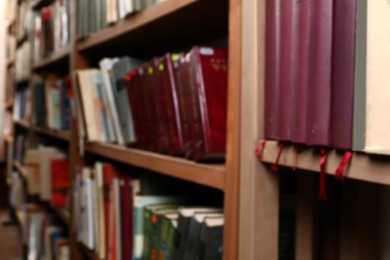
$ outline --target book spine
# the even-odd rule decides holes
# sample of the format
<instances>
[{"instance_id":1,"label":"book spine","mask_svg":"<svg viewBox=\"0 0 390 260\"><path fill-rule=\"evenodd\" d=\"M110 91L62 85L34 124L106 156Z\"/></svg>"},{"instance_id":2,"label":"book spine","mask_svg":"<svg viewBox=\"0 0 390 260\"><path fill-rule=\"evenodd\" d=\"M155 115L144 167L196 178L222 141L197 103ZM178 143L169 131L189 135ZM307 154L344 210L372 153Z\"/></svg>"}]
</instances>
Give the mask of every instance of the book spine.
<instances>
[{"instance_id":1,"label":"book spine","mask_svg":"<svg viewBox=\"0 0 390 260\"><path fill-rule=\"evenodd\" d=\"M143 142L143 138L142 129L140 128L141 122L140 123L141 120L140 115L142 111L139 110L139 99L137 93L137 79L136 70L133 70L126 75L126 84L128 97L131 108L133 119L134 128L136 136L136 144L138 147L142 147L141 145Z\"/></svg>"},{"instance_id":2,"label":"book spine","mask_svg":"<svg viewBox=\"0 0 390 260\"><path fill-rule=\"evenodd\" d=\"M292 133L292 141L298 143L306 143L306 105L308 81L308 68L309 64L308 62L310 31L310 0L306 0L304 1L296 1L294 12L294 36L295 34L293 52L295 56L294 59L294 64L293 95L294 99L293 106Z\"/></svg>"},{"instance_id":3,"label":"book spine","mask_svg":"<svg viewBox=\"0 0 390 260\"><path fill-rule=\"evenodd\" d=\"M277 102L279 85L278 82L278 58L279 48L278 31L279 29L278 22L280 14L278 7L278 0L266 0L266 31L265 46L266 50L265 53L265 86L264 93L265 97L264 114L264 137L267 139L278 139L278 111L279 107Z\"/></svg>"},{"instance_id":4,"label":"book spine","mask_svg":"<svg viewBox=\"0 0 390 260\"><path fill-rule=\"evenodd\" d=\"M332 36L333 0L325 1L312 1L310 4L310 22L311 26L310 31L309 64L309 74L307 92L307 127L306 132L307 144L312 145L327 146L329 142L330 110L331 102L331 69L332 47Z\"/></svg>"},{"instance_id":5,"label":"book spine","mask_svg":"<svg viewBox=\"0 0 390 260\"><path fill-rule=\"evenodd\" d=\"M293 75L293 14L294 0L281 0L280 5L280 37L279 54L280 52L279 61L279 96L278 100L279 108L279 126L278 130L279 140L290 141L291 139L291 134L293 99L292 97Z\"/></svg>"},{"instance_id":6,"label":"book spine","mask_svg":"<svg viewBox=\"0 0 390 260\"><path fill-rule=\"evenodd\" d=\"M334 5L333 48L332 71L332 98L330 132L330 146L343 149L352 149L352 131L354 80L355 37L356 25L356 0L347 0L345 1L335 1Z\"/></svg>"},{"instance_id":7,"label":"book spine","mask_svg":"<svg viewBox=\"0 0 390 260\"><path fill-rule=\"evenodd\" d=\"M143 125L145 126L146 133L144 143L147 150L153 151L157 150L155 148L157 140L157 134L155 125L152 102L154 101L151 98L152 93L151 88L151 84L149 83L148 70L149 64L146 64L139 69L139 74L141 75L142 85L142 89L141 93L144 101L143 105L144 109L144 121Z\"/></svg>"}]
</instances>

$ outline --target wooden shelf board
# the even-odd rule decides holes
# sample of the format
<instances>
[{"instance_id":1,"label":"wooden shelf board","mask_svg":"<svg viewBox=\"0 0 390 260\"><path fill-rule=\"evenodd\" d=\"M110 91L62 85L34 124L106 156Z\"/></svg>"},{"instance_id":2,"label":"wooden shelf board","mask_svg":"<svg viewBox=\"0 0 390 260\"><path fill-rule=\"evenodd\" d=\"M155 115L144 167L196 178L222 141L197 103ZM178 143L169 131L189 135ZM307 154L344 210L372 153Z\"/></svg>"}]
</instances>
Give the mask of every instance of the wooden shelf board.
<instances>
[{"instance_id":1,"label":"wooden shelf board","mask_svg":"<svg viewBox=\"0 0 390 260\"><path fill-rule=\"evenodd\" d=\"M67 141L71 140L70 131L56 130L54 130L47 128L36 126L32 126L32 130L37 133L49 136L55 138Z\"/></svg>"},{"instance_id":2,"label":"wooden shelf board","mask_svg":"<svg viewBox=\"0 0 390 260\"><path fill-rule=\"evenodd\" d=\"M17 170L22 176L23 177L26 179L27 179L27 172L25 168L19 161L15 160L14 162L14 166Z\"/></svg>"},{"instance_id":3,"label":"wooden shelf board","mask_svg":"<svg viewBox=\"0 0 390 260\"><path fill-rule=\"evenodd\" d=\"M130 148L117 145L102 143L94 143L89 143L85 145L85 150L89 152L115 160L123 163L157 172L166 175L180 179L211 187L222 190L224 190L225 165L206 164L196 163L192 161L181 158Z\"/></svg>"},{"instance_id":4,"label":"wooden shelf board","mask_svg":"<svg viewBox=\"0 0 390 260\"><path fill-rule=\"evenodd\" d=\"M194 34L199 35L205 34L216 25L219 30L222 23L227 33L227 14L228 6L227 1L219 0L211 0L207 1L199 0L168 0L154 5L131 16L122 21L120 21L113 25L105 28L81 40L77 44L78 51L84 51L93 47L100 46L109 43L116 45L120 43L123 37L127 38L126 45L133 44L136 37L138 45L151 44L154 48L158 47L153 40L159 40L159 45L164 41L170 40L170 44L178 38L183 39L187 39L183 35L190 37ZM204 34L201 34L201 26Z\"/></svg>"},{"instance_id":5,"label":"wooden shelf board","mask_svg":"<svg viewBox=\"0 0 390 260\"><path fill-rule=\"evenodd\" d=\"M354 152L352 157L344 172L346 178L354 179L364 181L386 185L390 185L390 164L388 156L370 155L370 154ZM280 158L279 165L289 167L291 167L295 164L298 169L319 172L320 152L309 147L299 147L297 155L295 157L292 146L286 146L283 151ZM327 174L334 175L337 168L343 157L343 152L331 148L327 154L326 170ZM275 141L267 141L260 159L266 163L274 163L279 149L279 144Z\"/></svg>"},{"instance_id":6,"label":"wooden shelf board","mask_svg":"<svg viewBox=\"0 0 390 260\"><path fill-rule=\"evenodd\" d=\"M94 260L98 260L99 258L95 251L88 249L83 243L79 242L78 243L79 247L81 251L87 258L87 259Z\"/></svg>"},{"instance_id":7,"label":"wooden shelf board","mask_svg":"<svg viewBox=\"0 0 390 260\"><path fill-rule=\"evenodd\" d=\"M14 122L15 124L25 128L28 129L30 126L29 122L25 120L14 120Z\"/></svg>"},{"instance_id":8,"label":"wooden shelf board","mask_svg":"<svg viewBox=\"0 0 390 260\"><path fill-rule=\"evenodd\" d=\"M29 80L28 76L27 78L23 78L19 80L16 81L16 85L19 85L23 83L27 83Z\"/></svg>"},{"instance_id":9,"label":"wooden shelf board","mask_svg":"<svg viewBox=\"0 0 390 260\"><path fill-rule=\"evenodd\" d=\"M50 4L54 1L52 0L34 0L31 5L32 9L37 10L49 5Z\"/></svg>"},{"instance_id":10,"label":"wooden shelf board","mask_svg":"<svg viewBox=\"0 0 390 260\"><path fill-rule=\"evenodd\" d=\"M70 212L64 208L55 207L48 201L43 201L38 198L37 203L37 204L43 208L45 208L48 212L53 214L57 217L68 227L70 226Z\"/></svg>"},{"instance_id":11,"label":"wooden shelf board","mask_svg":"<svg viewBox=\"0 0 390 260\"><path fill-rule=\"evenodd\" d=\"M56 52L54 52L46 58L36 63L32 66L33 70L37 70L53 65L62 61L69 57L70 53L70 48L68 47L66 47Z\"/></svg>"}]
</instances>

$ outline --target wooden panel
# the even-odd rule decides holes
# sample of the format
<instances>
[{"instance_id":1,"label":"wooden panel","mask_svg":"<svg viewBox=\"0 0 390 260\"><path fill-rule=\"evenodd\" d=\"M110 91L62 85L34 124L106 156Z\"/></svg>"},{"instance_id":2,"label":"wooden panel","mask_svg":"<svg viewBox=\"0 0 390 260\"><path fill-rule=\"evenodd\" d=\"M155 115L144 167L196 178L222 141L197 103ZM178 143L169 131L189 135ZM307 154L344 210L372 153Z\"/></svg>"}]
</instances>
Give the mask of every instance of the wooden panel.
<instances>
[{"instance_id":1,"label":"wooden panel","mask_svg":"<svg viewBox=\"0 0 390 260\"><path fill-rule=\"evenodd\" d=\"M184 159L135 149L127 148L122 146L103 143L90 143L85 145L85 151L93 153L120 162L139 167L184 180L211 187L222 190L224 187L224 181L225 167L222 165L214 165L197 163Z\"/></svg>"},{"instance_id":2,"label":"wooden panel","mask_svg":"<svg viewBox=\"0 0 390 260\"><path fill-rule=\"evenodd\" d=\"M49 67L65 61L69 58L70 51L70 47L66 47L61 50L53 52L50 56L32 65L33 70L37 70Z\"/></svg>"},{"instance_id":3,"label":"wooden panel","mask_svg":"<svg viewBox=\"0 0 390 260\"><path fill-rule=\"evenodd\" d=\"M241 0L231 0L229 11L229 47L228 102L227 141L227 160L225 181L224 214L225 218L224 227L224 245L223 260L233 260L238 258L238 243L239 239L238 235L239 213L239 196L240 174L240 122L241 73L241 27L242 11Z\"/></svg>"},{"instance_id":4,"label":"wooden panel","mask_svg":"<svg viewBox=\"0 0 390 260\"><path fill-rule=\"evenodd\" d=\"M354 153L349 164L346 168L345 175L348 178L381 184L390 185L390 164L387 156L370 155L363 153ZM301 147L298 149L298 153L295 157L292 146L286 146L283 151L279 163L284 166L291 167L296 164L297 168L317 172L319 172L319 167L320 153L316 150L310 147ZM328 153L326 168L326 172L331 175L334 175L337 168L344 154L333 149L330 149ZM263 152L261 159L263 162L270 163L274 163L279 147L277 141L268 141Z\"/></svg>"},{"instance_id":5,"label":"wooden panel","mask_svg":"<svg viewBox=\"0 0 390 260\"><path fill-rule=\"evenodd\" d=\"M70 140L70 131L56 130L54 130L42 127L37 126L33 126L32 129L34 132L52 137L63 140L68 141Z\"/></svg>"},{"instance_id":6,"label":"wooden panel","mask_svg":"<svg viewBox=\"0 0 390 260\"><path fill-rule=\"evenodd\" d=\"M264 29L265 1L248 0L243 2L243 20L242 77L241 118L241 164L240 173L241 177L240 192L240 210L239 259L278 259L278 231L279 209L279 187L278 176L270 172L267 167L260 164L255 155L254 151L257 144L263 133L263 99L264 77Z\"/></svg>"}]
</instances>

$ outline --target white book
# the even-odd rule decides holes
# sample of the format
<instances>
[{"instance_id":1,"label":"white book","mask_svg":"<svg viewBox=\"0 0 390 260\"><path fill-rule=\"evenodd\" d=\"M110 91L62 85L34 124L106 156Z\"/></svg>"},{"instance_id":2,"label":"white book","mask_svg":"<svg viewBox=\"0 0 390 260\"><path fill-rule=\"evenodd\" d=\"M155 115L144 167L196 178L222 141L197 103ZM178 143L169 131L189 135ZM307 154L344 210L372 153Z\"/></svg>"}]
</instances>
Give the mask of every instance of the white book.
<instances>
[{"instance_id":1,"label":"white book","mask_svg":"<svg viewBox=\"0 0 390 260\"><path fill-rule=\"evenodd\" d=\"M95 249L95 244L94 237L95 239L94 228L94 220L93 213L94 215L93 198L93 183L91 178L89 177L91 176L89 168L84 168L83 171L83 176L86 183L85 195L86 197L86 212L87 218L86 216L87 223L86 221L87 229L86 244L87 248L91 250Z\"/></svg>"},{"instance_id":2,"label":"white book","mask_svg":"<svg viewBox=\"0 0 390 260\"><path fill-rule=\"evenodd\" d=\"M115 133L116 140L119 144L124 145L124 140L122 130L120 124L117 107L115 101L113 91L114 86L113 85L113 78L112 73L113 65L120 60L117 58L110 59L106 58L99 62L100 67L102 74L104 84L105 94L106 94L108 103L107 102L109 113L111 113L112 122Z\"/></svg>"},{"instance_id":3,"label":"white book","mask_svg":"<svg viewBox=\"0 0 390 260\"><path fill-rule=\"evenodd\" d=\"M390 63L390 1L372 1L358 0L357 5L355 63L355 82L354 105L354 122L353 145L354 150L380 154L390 154L390 121L387 114L390 109L390 75L389 71Z\"/></svg>"}]
</instances>

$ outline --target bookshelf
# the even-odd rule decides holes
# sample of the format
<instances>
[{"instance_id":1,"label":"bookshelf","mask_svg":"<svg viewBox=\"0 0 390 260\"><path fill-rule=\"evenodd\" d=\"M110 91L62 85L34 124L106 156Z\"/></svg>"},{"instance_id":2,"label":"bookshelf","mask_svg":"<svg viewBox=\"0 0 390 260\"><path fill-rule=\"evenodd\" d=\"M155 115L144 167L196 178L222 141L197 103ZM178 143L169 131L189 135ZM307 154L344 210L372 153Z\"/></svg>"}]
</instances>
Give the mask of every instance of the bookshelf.
<instances>
[{"instance_id":1,"label":"bookshelf","mask_svg":"<svg viewBox=\"0 0 390 260\"><path fill-rule=\"evenodd\" d=\"M36 126L32 126L31 128L33 132L43 135L49 136L55 138L66 141L70 142L71 136L70 131L60 130L53 130L48 128Z\"/></svg>"},{"instance_id":2,"label":"bookshelf","mask_svg":"<svg viewBox=\"0 0 390 260\"><path fill-rule=\"evenodd\" d=\"M33 70L41 70L51 66L53 66L59 63L68 61L69 60L70 48L68 47L62 49L57 52L54 52L46 58L38 62L33 64L32 67Z\"/></svg>"}]
</instances>

